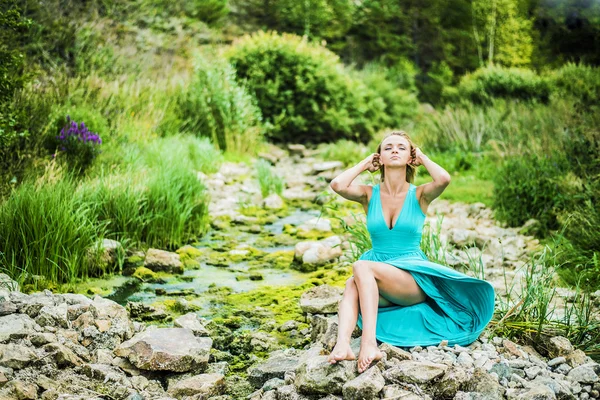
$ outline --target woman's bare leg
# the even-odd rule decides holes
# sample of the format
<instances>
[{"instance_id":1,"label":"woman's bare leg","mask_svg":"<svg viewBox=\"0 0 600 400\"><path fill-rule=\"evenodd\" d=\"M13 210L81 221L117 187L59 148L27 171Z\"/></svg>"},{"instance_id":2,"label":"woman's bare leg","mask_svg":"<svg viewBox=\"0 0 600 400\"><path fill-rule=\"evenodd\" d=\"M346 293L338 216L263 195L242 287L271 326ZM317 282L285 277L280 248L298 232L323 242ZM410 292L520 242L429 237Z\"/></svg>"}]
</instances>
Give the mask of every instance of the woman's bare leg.
<instances>
[{"instance_id":1,"label":"woman's bare leg","mask_svg":"<svg viewBox=\"0 0 600 400\"><path fill-rule=\"evenodd\" d=\"M358 363L358 372L361 373L368 368L371 363L382 358L382 353L378 348L376 338L376 328L379 293L377 282L374 276L363 263L357 262L353 264L353 271L357 288L359 293L359 298L362 320L362 328L361 345Z\"/></svg>"},{"instance_id":2,"label":"woman's bare leg","mask_svg":"<svg viewBox=\"0 0 600 400\"><path fill-rule=\"evenodd\" d=\"M416 282L410 273L385 263L360 260L353 264L354 279L359 293L359 300L363 324L360 353L358 359L358 368L359 374L367 369L372 362L378 360L383 356L377 346L376 333L378 299L382 297L395 304L407 306L426 301L426 295Z\"/></svg>"},{"instance_id":3,"label":"woman's bare leg","mask_svg":"<svg viewBox=\"0 0 600 400\"><path fill-rule=\"evenodd\" d=\"M342 299L339 305L338 316L338 332L336 344L328 357L328 361L333 364L341 360L353 360L356 358L350 347L350 339L357 322L359 309L359 302L358 291L353 276L346 281L346 285Z\"/></svg>"}]
</instances>

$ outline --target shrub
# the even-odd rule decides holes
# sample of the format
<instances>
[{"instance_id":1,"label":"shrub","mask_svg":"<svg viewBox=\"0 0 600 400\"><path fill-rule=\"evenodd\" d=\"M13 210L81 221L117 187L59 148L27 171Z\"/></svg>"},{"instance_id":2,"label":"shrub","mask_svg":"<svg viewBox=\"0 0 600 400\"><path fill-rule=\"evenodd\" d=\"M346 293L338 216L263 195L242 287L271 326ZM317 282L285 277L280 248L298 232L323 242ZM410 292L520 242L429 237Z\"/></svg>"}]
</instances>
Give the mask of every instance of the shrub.
<instances>
[{"instance_id":1,"label":"shrub","mask_svg":"<svg viewBox=\"0 0 600 400\"><path fill-rule=\"evenodd\" d=\"M406 77L400 76L398 71L390 70L376 64L369 64L356 74L357 79L362 80L369 90L373 92L376 97L380 97L385 104L383 122L383 126L392 127L404 126L408 120L412 120L418 111L419 103L415 93L402 88L399 81L405 81ZM414 86L414 75L412 85L405 82L410 87Z\"/></svg>"},{"instance_id":2,"label":"shrub","mask_svg":"<svg viewBox=\"0 0 600 400\"><path fill-rule=\"evenodd\" d=\"M540 221L543 234L548 234L550 230L555 230L559 228L557 215L564 207L566 201L560 188L561 181L568 172L568 164L562 155L555 155L549 157L539 156L529 153L506 159L500 167L494 179L494 206L497 218L511 226L519 226L525 223L529 218L534 218Z\"/></svg>"},{"instance_id":3,"label":"shrub","mask_svg":"<svg viewBox=\"0 0 600 400\"><path fill-rule=\"evenodd\" d=\"M209 61L202 56L197 56L195 63L195 72L193 80L186 92L181 96L179 113L183 122L181 126L182 131L196 135L209 137L220 150L244 153L253 153L262 139L263 129L260 124L261 114L252 97L242 85L236 82L234 69L226 61L215 58Z\"/></svg>"},{"instance_id":4,"label":"shrub","mask_svg":"<svg viewBox=\"0 0 600 400\"><path fill-rule=\"evenodd\" d=\"M238 79L247 81L249 90L255 95L265 120L269 124L268 137L275 142L309 142L316 143L334 141L345 138L367 142L373 133L383 126L385 115L384 111L385 105L381 99L373 95L363 83L351 77L340 62L337 56L324 48L310 43L295 35L259 32L251 36L246 36L235 42L226 54L236 69Z\"/></svg>"},{"instance_id":5,"label":"shrub","mask_svg":"<svg viewBox=\"0 0 600 400\"><path fill-rule=\"evenodd\" d=\"M343 162L345 166L349 166L357 164L360 161L376 150L375 146L372 151L363 144L348 140L343 139L336 142L319 145L320 155L324 160L329 161L334 160Z\"/></svg>"},{"instance_id":6,"label":"shrub","mask_svg":"<svg viewBox=\"0 0 600 400\"><path fill-rule=\"evenodd\" d=\"M600 68L579 64L569 62L557 70L551 72L550 77L554 90L558 97L568 96L585 107L596 106L600 105Z\"/></svg>"},{"instance_id":7,"label":"shrub","mask_svg":"<svg viewBox=\"0 0 600 400\"><path fill-rule=\"evenodd\" d=\"M463 76L458 86L458 92L461 99L465 99L477 103L490 103L493 98L504 98L520 100L536 100L544 103L548 101L551 91L551 87L547 79L539 76L532 71L527 69L513 68L505 68L494 66L478 69L473 73Z\"/></svg>"}]
</instances>

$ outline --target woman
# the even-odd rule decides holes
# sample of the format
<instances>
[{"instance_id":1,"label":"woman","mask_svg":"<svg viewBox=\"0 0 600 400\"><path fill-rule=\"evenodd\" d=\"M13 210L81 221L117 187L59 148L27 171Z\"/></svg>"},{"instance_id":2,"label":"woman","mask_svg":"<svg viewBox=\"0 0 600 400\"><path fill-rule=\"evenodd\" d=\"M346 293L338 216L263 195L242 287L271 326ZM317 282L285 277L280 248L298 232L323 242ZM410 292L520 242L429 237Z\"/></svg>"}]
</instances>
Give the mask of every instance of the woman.
<instances>
[{"instance_id":1,"label":"woman","mask_svg":"<svg viewBox=\"0 0 600 400\"><path fill-rule=\"evenodd\" d=\"M346 199L361 203L367 215L367 225L373 248L365 252L353 265L353 276L347 280L343 297L339 307L339 322L337 342L328 359L331 364L341 360L354 360L355 356L350 347L350 337L357 323L362 330L361 344L358 360L358 372L363 373L372 362L381 359L382 353L378 348L378 341L402 347L438 345L442 340L448 340L449 345L467 345L475 341L492 318L494 310L494 289L490 283L465 275L445 266L428 261L420 246L423 225L429 204L443 192L450 182L450 174L416 148L405 131L396 131L386 136L378 146L377 151L335 178L330 185L332 189ZM354 184L354 179L365 170L381 172L381 182L374 186ZM418 186L413 185L416 168L421 165L425 166L434 181Z\"/></svg>"}]
</instances>

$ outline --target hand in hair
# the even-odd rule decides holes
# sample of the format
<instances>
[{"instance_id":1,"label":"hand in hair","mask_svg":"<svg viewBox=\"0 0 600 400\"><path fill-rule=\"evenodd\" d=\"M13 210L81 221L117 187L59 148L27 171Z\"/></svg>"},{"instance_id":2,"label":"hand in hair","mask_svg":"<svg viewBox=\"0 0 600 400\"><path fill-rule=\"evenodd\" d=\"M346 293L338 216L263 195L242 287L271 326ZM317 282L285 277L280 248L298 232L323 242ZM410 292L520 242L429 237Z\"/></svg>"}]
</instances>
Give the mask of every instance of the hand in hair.
<instances>
[{"instance_id":1,"label":"hand in hair","mask_svg":"<svg viewBox=\"0 0 600 400\"><path fill-rule=\"evenodd\" d=\"M372 153L365 161L367 161L367 170L372 173L375 172L380 169L381 166L380 161L380 154L376 153Z\"/></svg>"},{"instance_id":2,"label":"hand in hair","mask_svg":"<svg viewBox=\"0 0 600 400\"><path fill-rule=\"evenodd\" d=\"M423 154L420 149L421 148L415 147L414 146L411 150L411 159L409 162L409 164L414 166L417 167L421 165L422 165L421 158L422 155L423 157Z\"/></svg>"}]
</instances>

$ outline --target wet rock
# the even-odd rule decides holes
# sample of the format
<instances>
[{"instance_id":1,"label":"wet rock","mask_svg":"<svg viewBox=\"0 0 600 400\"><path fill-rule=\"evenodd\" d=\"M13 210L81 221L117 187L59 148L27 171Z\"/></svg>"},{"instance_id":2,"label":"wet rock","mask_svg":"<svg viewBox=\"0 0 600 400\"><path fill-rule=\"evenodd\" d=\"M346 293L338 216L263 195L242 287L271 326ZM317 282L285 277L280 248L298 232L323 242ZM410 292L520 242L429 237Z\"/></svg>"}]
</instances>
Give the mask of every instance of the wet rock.
<instances>
[{"instance_id":1,"label":"wet rock","mask_svg":"<svg viewBox=\"0 0 600 400\"><path fill-rule=\"evenodd\" d=\"M149 249L146 254L144 265L147 268L155 272L159 271L163 271L171 273L177 273L179 274L184 272L183 266L179 254L171 252L155 249Z\"/></svg>"},{"instance_id":2,"label":"wet rock","mask_svg":"<svg viewBox=\"0 0 600 400\"><path fill-rule=\"evenodd\" d=\"M185 372L193 369L202 370L206 369L209 356L209 351L212 346L212 339L196 337L191 330L183 328L158 328L141 332L122 344L114 351L115 355L126 358L139 369L155 371L164 370L178 372Z\"/></svg>"},{"instance_id":3,"label":"wet rock","mask_svg":"<svg viewBox=\"0 0 600 400\"><path fill-rule=\"evenodd\" d=\"M194 396L199 399L219 395L223 393L225 387L224 376L220 374L201 374L185 379L181 380L168 388L168 394L180 398L186 396Z\"/></svg>"},{"instance_id":4,"label":"wet rock","mask_svg":"<svg viewBox=\"0 0 600 400\"><path fill-rule=\"evenodd\" d=\"M368 399L376 398L385 385L385 381L378 366L372 366L357 377L345 383L342 388L343 398L351 400Z\"/></svg>"},{"instance_id":5,"label":"wet rock","mask_svg":"<svg viewBox=\"0 0 600 400\"><path fill-rule=\"evenodd\" d=\"M268 358L267 361L260 363L252 367L248 371L248 381L256 388L262 387L265 383L267 381L274 378L284 379L286 371L291 371L295 370L299 363L299 358L295 356L288 356L281 353L277 353Z\"/></svg>"},{"instance_id":6,"label":"wet rock","mask_svg":"<svg viewBox=\"0 0 600 400\"><path fill-rule=\"evenodd\" d=\"M321 285L311 288L302 294L300 300L300 307L304 313L322 314L337 313L339 303L341 300L343 292L342 288L335 287L328 285Z\"/></svg>"}]
</instances>

